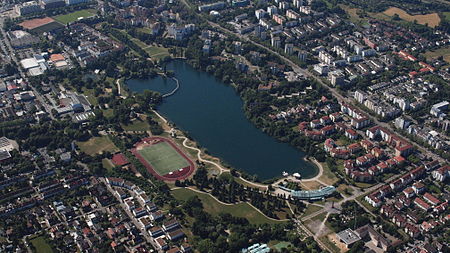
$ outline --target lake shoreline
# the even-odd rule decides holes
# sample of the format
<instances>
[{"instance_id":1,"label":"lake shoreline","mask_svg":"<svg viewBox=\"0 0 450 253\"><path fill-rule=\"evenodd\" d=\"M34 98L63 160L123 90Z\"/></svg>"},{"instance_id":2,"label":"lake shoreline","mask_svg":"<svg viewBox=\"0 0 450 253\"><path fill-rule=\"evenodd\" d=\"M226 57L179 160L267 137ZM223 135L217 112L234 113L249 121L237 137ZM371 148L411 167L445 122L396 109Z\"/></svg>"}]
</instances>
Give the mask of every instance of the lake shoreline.
<instances>
[{"instance_id":1,"label":"lake shoreline","mask_svg":"<svg viewBox=\"0 0 450 253\"><path fill-rule=\"evenodd\" d=\"M192 65L185 61L172 61L168 65L174 67L182 88L170 97L164 100L162 104L157 106L156 111L170 122L176 125L178 129L190 136L198 146L204 147L208 154L218 159L224 164L230 165L230 167L246 174L249 179L254 175L262 182L269 182L282 177L282 172L286 170L291 174L295 172L301 173L304 179L314 178L319 172L319 168L312 162L307 157L305 153L289 144L271 136L255 126L248 118L245 114L242 100L234 86L222 82L209 73L196 69ZM260 151L264 151L261 158L272 165L255 162L245 169L244 165L250 163L237 160L229 161L229 157L242 156L239 152L239 146L235 154L215 152L218 150L227 151L238 143L226 141L233 135L227 135L241 132L240 129L225 133L226 137L222 136L219 139L224 141L224 144L213 143L216 150L212 150L208 145L195 136L204 134L198 128L185 127L177 122L186 123L180 120L179 110L184 110L179 108L173 108L167 109L168 104L173 104L174 99L179 99L183 96L186 101L182 100L178 103L202 100L207 103L211 104L201 104L194 113L199 113L207 107L217 107L217 104L228 107L233 107L232 109L238 116L232 114L228 115L231 119L236 118L235 122L225 122L230 126L213 124L208 128L202 128L209 132L216 130L220 132L221 128L228 128L233 125L232 123L243 124L244 132L251 136L242 136L242 142L255 140L255 143L250 145L255 145L256 152ZM156 91L165 94L166 90L160 91L158 89L167 89L168 83L162 80L160 76L155 78L139 80L135 79L129 79L124 82L132 92L141 92L146 89ZM226 104L220 104L217 100L224 96L229 96L229 100L234 100L234 104L226 100ZM248 159L259 159L259 156L252 153ZM209 114L209 121L213 121L216 119ZM272 148L274 153L268 153L266 149ZM170 113L174 114L179 118L172 119ZM278 166L277 159L281 159L281 165ZM243 147L243 151L249 151L248 147ZM210 113L217 113L212 108ZM192 81L195 77L203 80L196 80ZM214 126L219 126L220 129L214 129ZM192 129L196 129L198 131L193 133ZM226 90L231 88L232 94L230 96L230 90ZM239 104L239 111L235 110ZM218 84L205 84L205 82ZM195 99L192 101L192 97L199 97ZM245 119L245 123L243 123L241 118ZM202 93L201 96L194 92ZM268 154L272 159L267 159ZM224 113L229 111L227 107ZM200 116L199 119L207 119ZM151 81L152 87L148 86ZM239 164L242 166L236 166L235 163ZM204 139L206 136L199 136ZM217 146L223 146L218 149ZM184 76L186 80L182 80ZM256 129L258 133L254 133ZM266 140L261 141L261 138Z\"/></svg>"}]
</instances>

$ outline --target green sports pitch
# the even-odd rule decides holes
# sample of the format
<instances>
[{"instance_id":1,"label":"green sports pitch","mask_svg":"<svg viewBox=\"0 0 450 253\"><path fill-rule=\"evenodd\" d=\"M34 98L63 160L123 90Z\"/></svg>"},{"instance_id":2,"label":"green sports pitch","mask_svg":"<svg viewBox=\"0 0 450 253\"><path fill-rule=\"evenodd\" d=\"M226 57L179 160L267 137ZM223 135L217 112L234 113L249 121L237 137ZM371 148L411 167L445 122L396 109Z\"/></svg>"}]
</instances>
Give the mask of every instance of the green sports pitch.
<instances>
[{"instance_id":1,"label":"green sports pitch","mask_svg":"<svg viewBox=\"0 0 450 253\"><path fill-rule=\"evenodd\" d=\"M86 18L94 16L96 11L92 9L87 9L89 10L81 10L77 11L67 14L55 16L53 17L54 19L62 24L66 25L66 24L77 21L80 18Z\"/></svg>"},{"instance_id":2,"label":"green sports pitch","mask_svg":"<svg viewBox=\"0 0 450 253\"><path fill-rule=\"evenodd\" d=\"M141 146L141 148L138 148L137 151L142 158L144 158L158 174L162 176L186 167L190 166L189 162L174 149L169 143L165 142L160 142L155 144L147 146Z\"/></svg>"}]
</instances>

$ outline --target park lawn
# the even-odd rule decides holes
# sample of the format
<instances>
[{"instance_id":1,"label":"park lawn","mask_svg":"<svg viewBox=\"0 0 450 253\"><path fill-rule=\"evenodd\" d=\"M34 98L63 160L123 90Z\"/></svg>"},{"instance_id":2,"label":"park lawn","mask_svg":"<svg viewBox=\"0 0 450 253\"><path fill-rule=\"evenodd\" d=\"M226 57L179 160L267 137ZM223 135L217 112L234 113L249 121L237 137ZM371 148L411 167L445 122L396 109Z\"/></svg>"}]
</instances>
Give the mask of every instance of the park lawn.
<instances>
[{"instance_id":1,"label":"park lawn","mask_svg":"<svg viewBox=\"0 0 450 253\"><path fill-rule=\"evenodd\" d=\"M442 14L444 17L446 21L450 21L450 12L442 12Z\"/></svg>"},{"instance_id":2,"label":"park lawn","mask_svg":"<svg viewBox=\"0 0 450 253\"><path fill-rule=\"evenodd\" d=\"M112 109L107 109L103 110L103 115L107 118L112 118L114 115L114 110Z\"/></svg>"},{"instance_id":3,"label":"park lawn","mask_svg":"<svg viewBox=\"0 0 450 253\"><path fill-rule=\"evenodd\" d=\"M293 245L289 242L285 241L279 241L273 240L268 242L268 246L272 249L274 249L280 252L281 252L283 248L288 248L288 246L292 246Z\"/></svg>"},{"instance_id":4,"label":"park lawn","mask_svg":"<svg viewBox=\"0 0 450 253\"><path fill-rule=\"evenodd\" d=\"M82 151L89 155L92 155L99 154L106 151L111 152L115 152L119 151L119 150L110 139L106 136L101 136L103 137L93 137L88 140L89 141L81 142L77 142L77 144L81 150Z\"/></svg>"},{"instance_id":5,"label":"park lawn","mask_svg":"<svg viewBox=\"0 0 450 253\"><path fill-rule=\"evenodd\" d=\"M96 11L92 9L88 9L86 10L81 10L70 13L64 15L60 15L53 17L55 20L65 25L69 23L77 21L80 18L86 18L94 16Z\"/></svg>"},{"instance_id":6,"label":"park lawn","mask_svg":"<svg viewBox=\"0 0 450 253\"><path fill-rule=\"evenodd\" d=\"M311 218L311 220L317 220L321 222L324 221L327 215L327 212L323 212Z\"/></svg>"},{"instance_id":7,"label":"park lawn","mask_svg":"<svg viewBox=\"0 0 450 253\"><path fill-rule=\"evenodd\" d=\"M324 186L320 182L316 181L301 181L300 183L301 187L305 190L314 190L319 189Z\"/></svg>"},{"instance_id":8,"label":"park lawn","mask_svg":"<svg viewBox=\"0 0 450 253\"><path fill-rule=\"evenodd\" d=\"M131 40L137 45L143 49L147 47L148 45L143 42L140 40L136 38L132 38Z\"/></svg>"},{"instance_id":9,"label":"park lawn","mask_svg":"<svg viewBox=\"0 0 450 253\"><path fill-rule=\"evenodd\" d=\"M171 56L170 55L167 48L155 46L150 46L144 49L144 50L149 54L151 58L160 59L162 59L167 56Z\"/></svg>"},{"instance_id":10,"label":"park lawn","mask_svg":"<svg viewBox=\"0 0 450 253\"><path fill-rule=\"evenodd\" d=\"M96 106L98 105L98 101L96 96L94 94L94 89L90 89L83 87L82 90L83 94L87 97L87 99L91 105Z\"/></svg>"},{"instance_id":11,"label":"park lawn","mask_svg":"<svg viewBox=\"0 0 450 253\"><path fill-rule=\"evenodd\" d=\"M445 62L450 63L450 46L446 46L432 51L426 51L424 54L427 60L431 60L442 56Z\"/></svg>"},{"instance_id":12,"label":"park lawn","mask_svg":"<svg viewBox=\"0 0 450 253\"><path fill-rule=\"evenodd\" d=\"M426 24L430 27L434 28L434 27L438 26L441 20L438 14L437 13L433 13L422 15L411 15L405 11L399 8L393 7L391 7L382 13L388 16L392 17L396 14L402 19L409 22L413 22L416 20L418 24L426 25Z\"/></svg>"},{"instance_id":13,"label":"park lawn","mask_svg":"<svg viewBox=\"0 0 450 253\"><path fill-rule=\"evenodd\" d=\"M148 34L152 33L151 32L151 29L146 27L142 27L144 28L137 28L137 31L142 32Z\"/></svg>"},{"instance_id":14,"label":"park lawn","mask_svg":"<svg viewBox=\"0 0 450 253\"><path fill-rule=\"evenodd\" d=\"M369 188L373 186L374 184L359 182L355 182L355 185L360 188Z\"/></svg>"},{"instance_id":15,"label":"park lawn","mask_svg":"<svg viewBox=\"0 0 450 253\"><path fill-rule=\"evenodd\" d=\"M126 124L121 124L122 128L126 131L145 131L149 130L149 126L148 122L147 122L143 120L133 120L131 124L125 125Z\"/></svg>"},{"instance_id":16,"label":"park lawn","mask_svg":"<svg viewBox=\"0 0 450 253\"><path fill-rule=\"evenodd\" d=\"M329 240L328 235L323 236L318 239L329 248L333 253L338 253L342 251L336 246L336 244Z\"/></svg>"},{"instance_id":17,"label":"park lawn","mask_svg":"<svg viewBox=\"0 0 450 253\"><path fill-rule=\"evenodd\" d=\"M331 170L326 163L321 163L321 164L323 168L323 173L319 179L321 181L326 184L331 185L332 185L340 180L336 177L336 176Z\"/></svg>"},{"instance_id":18,"label":"park lawn","mask_svg":"<svg viewBox=\"0 0 450 253\"><path fill-rule=\"evenodd\" d=\"M344 184L340 184L337 188L338 192L340 192L342 195L347 196L351 196L353 193L353 189ZM346 188L349 194L345 193L345 192Z\"/></svg>"},{"instance_id":19,"label":"park lawn","mask_svg":"<svg viewBox=\"0 0 450 253\"><path fill-rule=\"evenodd\" d=\"M175 198L179 200L186 200L193 196L197 196L202 201L204 210L209 213L213 215L217 215L220 213L228 213L232 215L232 216L246 218L250 223L255 224L279 224L284 222L282 221L277 221L269 219L256 210L247 203L243 203L227 205L220 203L212 197L206 193L202 193L196 192L186 188L180 188L178 189L172 190L172 193Z\"/></svg>"},{"instance_id":20,"label":"park lawn","mask_svg":"<svg viewBox=\"0 0 450 253\"><path fill-rule=\"evenodd\" d=\"M113 171L111 170L115 167L114 166L110 160L105 158L103 159L102 160L102 166L108 170L109 171Z\"/></svg>"},{"instance_id":21,"label":"park lawn","mask_svg":"<svg viewBox=\"0 0 450 253\"><path fill-rule=\"evenodd\" d=\"M30 240L31 244L33 245L36 250L37 253L50 253L54 252L50 245L46 242L44 236L39 236Z\"/></svg>"},{"instance_id":22,"label":"park lawn","mask_svg":"<svg viewBox=\"0 0 450 253\"><path fill-rule=\"evenodd\" d=\"M309 215L322 209L322 207L312 204L309 204L306 209L304 213L303 212L302 217L305 217Z\"/></svg>"}]
</instances>

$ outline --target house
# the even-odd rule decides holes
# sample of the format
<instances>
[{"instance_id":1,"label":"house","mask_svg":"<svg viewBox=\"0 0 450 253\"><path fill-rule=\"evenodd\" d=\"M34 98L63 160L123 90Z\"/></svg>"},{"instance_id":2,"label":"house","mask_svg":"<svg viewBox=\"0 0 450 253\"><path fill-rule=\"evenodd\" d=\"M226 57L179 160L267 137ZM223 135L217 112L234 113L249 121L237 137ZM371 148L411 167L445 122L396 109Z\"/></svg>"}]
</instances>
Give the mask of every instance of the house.
<instances>
[{"instance_id":1,"label":"house","mask_svg":"<svg viewBox=\"0 0 450 253\"><path fill-rule=\"evenodd\" d=\"M361 149L362 151L362 148L360 144L358 143L355 143L351 144L347 146L347 150L352 154L354 154L360 151Z\"/></svg>"},{"instance_id":2,"label":"house","mask_svg":"<svg viewBox=\"0 0 450 253\"><path fill-rule=\"evenodd\" d=\"M159 209L158 211L150 213L150 219L153 221L157 221L163 218L164 216L164 215Z\"/></svg>"},{"instance_id":3,"label":"house","mask_svg":"<svg viewBox=\"0 0 450 253\"><path fill-rule=\"evenodd\" d=\"M414 204L418 207L427 212L430 208L431 208L429 204L428 204L423 200L417 197L416 197L414 201Z\"/></svg>"},{"instance_id":4,"label":"house","mask_svg":"<svg viewBox=\"0 0 450 253\"><path fill-rule=\"evenodd\" d=\"M450 166L448 165L444 166L443 166L436 170L432 172L432 177L437 180L441 182L442 182L447 178L450 176Z\"/></svg>"},{"instance_id":5,"label":"house","mask_svg":"<svg viewBox=\"0 0 450 253\"><path fill-rule=\"evenodd\" d=\"M403 193L404 195L409 198L413 197L415 194L414 189L411 187L409 187L405 189L404 188Z\"/></svg>"},{"instance_id":6,"label":"house","mask_svg":"<svg viewBox=\"0 0 450 253\"><path fill-rule=\"evenodd\" d=\"M395 210L392 206L388 205L383 205L380 209L380 213L384 215L389 218L392 218L395 212Z\"/></svg>"},{"instance_id":7,"label":"house","mask_svg":"<svg viewBox=\"0 0 450 253\"><path fill-rule=\"evenodd\" d=\"M182 252L178 247L174 247L174 248L169 249L171 250L166 251L166 253L182 253Z\"/></svg>"},{"instance_id":8,"label":"house","mask_svg":"<svg viewBox=\"0 0 450 253\"><path fill-rule=\"evenodd\" d=\"M150 218L148 216L143 216L145 217L141 217L139 220L139 222L142 228L147 229L148 229L152 226Z\"/></svg>"},{"instance_id":9,"label":"house","mask_svg":"<svg viewBox=\"0 0 450 253\"><path fill-rule=\"evenodd\" d=\"M358 134L355 130L351 129L346 129L345 132L345 136L352 140L354 140L358 139L359 135Z\"/></svg>"},{"instance_id":10,"label":"house","mask_svg":"<svg viewBox=\"0 0 450 253\"><path fill-rule=\"evenodd\" d=\"M416 238L418 235L419 237L420 231L419 227L410 223L408 223L405 225L405 229L404 229L407 234L413 238Z\"/></svg>"},{"instance_id":11,"label":"house","mask_svg":"<svg viewBox=\"0 0 450 253\"><path fill-rule=\"evenodd\" d=\"M433 195L427 192L423 196L424 200L426 201L434 206L436 206L440 204L440 200L438 199Z\"/></svg>"},{"instance_id":12,"label":"house","mask_svg":"<svg viewBox=\"0 0 450 253\"><path fill-rule=\"evenodd\" d=\"M424 184L420 182L415 182L417 183L414 183L412 187L414 190L416 194L420 194L424 192L425 190L425 186Z\"/></svg>"},{"instance_id":13,"label":"house","mask_svg":"<svg viewBox=\"0 0 450 253\"><path fill-rule=\"evenodd\" d=\"M371 150L373 147L374 146L372 142L367 140L362 140L360 143L362 147L366 150Z\"/></svg>"},{"instance_id":14,"label":"house","mask_svg":"<svg viewBox=\"0 0 450 253\"><path fill-rule=\"evenodd\" d=\"M381 206L382 202L379 198L371 194L371 195L366 196L365 199L370 205L374 207L378 207Z\"/></svg>"},{"instance_id":15,"label":"house","mask_svg":"<svg viewBox=\"0 0 450 253\"><path fill-rule=\"evenodd\" d=\"M333 157L341 159L348 159L349 155L349 151L347 149L339 148L334 148L330 151L330 155Z\"/></svg>"},{"instance_id":16,"label":"house","mask_svg":"<svg viewBox=\"0 0 450 253\"><path fill-rule=\"evenodd\" d=\"M167 235L170 240L173 241L177 240L184 237L185 236L184 232L180 229L178 229L172 232L168 233L168 235Z\"/></svg>"},{"instance_id":17,"label":"house","mask_svg":"<svg viewBox=\"0 0 450 253\"><path fill-rule=\"evenodd\" d=\"M168 245L166 241L162 238L157 238L155 241L155 243L159 250L167 250L169 246Z\"/></svg>"},{"instance_id":18,"label":"house","mask_svg":"<svg viewBox=\"0 0 450 253\"><path fill-rule=\"evenodd\" d=\"M167 232L179 227L180 227L180 226L179 222L175 219L172 219L172 220L165 222L162 226L165 232Z\"/></svg>"},{"instance_id":19,"label":"house","mask_svg":"<svg viewBox=\"0 0 450 253\"><path fill-rule=\"evenodd\" d=\"M190 244L185 243L184 242L181 246L182 251L185 253L192 252L192 248Z\"/></svg>"},{"instance_id":20,"label":"house","mask_svg":"<svg viewBox=\"0 0 450 253\"><path fill-rule=\"evenodd\" d=\"M320 129L320 130L322 134L322 135L326 136L331 134L335 132L335 127L332 125L328 125L324 127Z\"/></svg>"},{"instance_id":21,"label":"house","mask_svg":"<svg viewBox=\"0 0 450 253\"><path fill-rule=\"evenodd\" d=\"M148 231L150 235L151 236L155 238L163 234L164 234L162 228L157 226L155 227L154 227L148 230Z\"/></svg>"},{"instance_id":22,"label":"house","mask_svg":"<svg viewBox=\"0 0 450 253\"><path fill-rule=\"evenodd\" d=\"M380 158L384 156L384 151L378 147L376 147L371 150L371 154L375 156L376 158Z\"/></svg>"},{"instance_id":23,"label":"house","mask_svg":"<svg viewBox=\"0 0 450 253\"><path fill-rule=\"evenodd\" d=\"M330 152L336 145L333 139L329 138L325 140L324 144L324 148L326 152Z\"/></svg>"},{"instance_id":24,"label":"house","mask_svg":"<svg viewBox=\"0 0 450 253\"><path fill-rule=\"evenodd\" d=\"M441 213L445 211L446 209L447 211L448 205L449 207L448 201L446 201L444 202L438 206L437 206L432 210L437 213Z\"/></svg>"}]
</instances>

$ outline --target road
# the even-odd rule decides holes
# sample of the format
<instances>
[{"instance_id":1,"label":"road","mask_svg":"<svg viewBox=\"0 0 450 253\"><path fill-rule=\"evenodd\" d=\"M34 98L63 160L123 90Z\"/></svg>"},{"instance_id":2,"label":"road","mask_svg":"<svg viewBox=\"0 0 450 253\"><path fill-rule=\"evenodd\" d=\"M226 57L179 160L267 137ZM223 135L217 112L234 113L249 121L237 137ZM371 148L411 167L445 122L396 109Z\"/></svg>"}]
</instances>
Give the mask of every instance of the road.
<instances>
[{"instance_id":1,"label":"road","mask_svg":"<svg viewBox=\"0 0 450 253\"><path fill-rule=\"evenodd\" d=\"M117 199L120 204L121 207L126 213L135 226L140 230L146 241L152 245L154 249L158 249L156 243L153 239L145 229L141 227L140 223L138 221L121 200L115 193L115 191L111 186L104 178L100 178L100 179L107 187L107 188L113 196ZM161 252L163 251L159 251L157 252Z\"/></svg>"}]
</instances>

